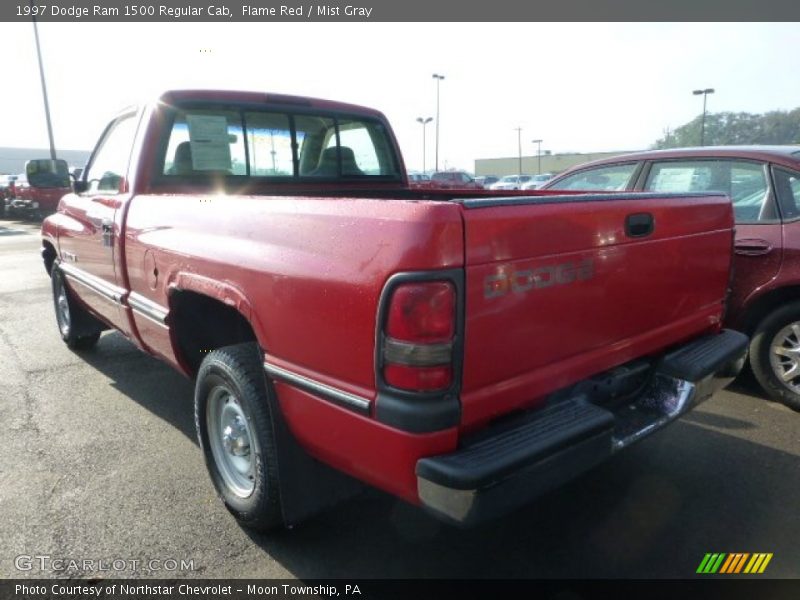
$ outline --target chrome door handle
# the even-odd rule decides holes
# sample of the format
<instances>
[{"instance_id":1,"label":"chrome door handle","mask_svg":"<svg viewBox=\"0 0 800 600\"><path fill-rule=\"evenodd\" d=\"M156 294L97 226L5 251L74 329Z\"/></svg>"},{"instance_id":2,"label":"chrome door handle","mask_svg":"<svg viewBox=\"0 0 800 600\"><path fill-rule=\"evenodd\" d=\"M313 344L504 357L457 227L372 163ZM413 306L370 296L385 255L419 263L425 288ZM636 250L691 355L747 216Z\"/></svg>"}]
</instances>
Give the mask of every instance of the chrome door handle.
<instances>
[{"instance_id":1,"label":"chrome door handle","mask_svg":"<svg viewBox=\"0 0 800 600\"><path fill-rule=\"evenodd\" d=\"M101 226L103 245L105 247L111 247L113 243L113 221L107 218L103 218L101 222Z\"/></svg>"},{"instance_id":2,"label":"chrome door handle","mask_svg":"<svg viewBox=\"0 0 800 600\"><path fill-rule=\"evenodd\" d=\"M741 239L734 242L734 250L736 254L744 256L759 256L767 254L773 249L772 244L765 240L761 239Z\"/></svg>"}]
</instances>

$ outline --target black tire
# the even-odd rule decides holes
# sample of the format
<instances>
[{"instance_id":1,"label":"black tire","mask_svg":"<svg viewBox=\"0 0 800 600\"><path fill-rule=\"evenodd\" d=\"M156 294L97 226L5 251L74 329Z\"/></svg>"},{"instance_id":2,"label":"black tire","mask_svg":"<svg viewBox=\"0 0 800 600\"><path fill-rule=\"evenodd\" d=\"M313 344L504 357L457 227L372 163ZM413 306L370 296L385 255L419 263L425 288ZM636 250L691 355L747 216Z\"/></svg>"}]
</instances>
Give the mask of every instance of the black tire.
<instances>
[{"instance_id":1,"label":"black tire","mask_svg":"<svg viewBox=\"0 0 800 600\"><path fill-rule=\"evenodd\" d=\"M792 325L797 325L800 332L800 301L786 305L772 312L761 321L753 334L750 346L750 366L759 384L769 396L796 411L800 411L800 333L792 332ZM792 359L772 351L773 346L791 349L796 343L798 352L797 375L785 382L782 375L790 374Z\"/></svg>"},{"instance_id":2,"label":"black tire","mask_svg":"<svg viewBox=\"0 0 800 600\"><path fill-rule=\"evenodd\" d=\"M269 394L259 349L256 343L246 343L221 348L210 352L203 361L198 372L195 391L195 420L198 438L212 482L226 507L242 526L259 531L267 531L284 526L279 484L276 447Z\"/></svg>"},{"instance_id":3,"label":"black tire","mask_svg":"<svg viewBox=\"0 0 800 600\"><path fill-rule=\"evenodd\" d=\"M56 263L51 270L51 280L56 320L60 335L69 348L76 350L87 350L95 346L100 336L101 330L96 320L84 310L74 298L65 283L63 274Z\"/></svg>"}]
</instances>

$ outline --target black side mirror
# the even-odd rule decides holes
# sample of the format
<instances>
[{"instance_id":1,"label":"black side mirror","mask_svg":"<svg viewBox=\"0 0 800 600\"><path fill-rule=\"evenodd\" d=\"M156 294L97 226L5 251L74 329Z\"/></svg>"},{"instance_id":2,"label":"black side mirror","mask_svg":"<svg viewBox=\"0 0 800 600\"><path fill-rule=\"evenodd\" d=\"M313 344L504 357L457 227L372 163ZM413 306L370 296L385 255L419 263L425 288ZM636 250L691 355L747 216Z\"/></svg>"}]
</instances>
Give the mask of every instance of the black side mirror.
<instances>
[{"instance_id":1,"label":"black side mirror","mask_svg":"<svg viewBox=\"0 0 800 600\"><path fill-rule=\"evenodd\" d=\"M82 180L75 180L73 183L73 189L76 194L80 194L88 190L88 185L86 181L81 179Z\"/></svg>"},{"instance_id":2,"label":"black side mirror","mask_svg":"<svg viewBox=\"0 0 800 600\"><path fill-rule=\"evenodd\" d=\"M33 159L26 162L25 166L26 176L31 187L69 187L69 172L67 164L63 159Z\"/></svg>"}]
</instances>

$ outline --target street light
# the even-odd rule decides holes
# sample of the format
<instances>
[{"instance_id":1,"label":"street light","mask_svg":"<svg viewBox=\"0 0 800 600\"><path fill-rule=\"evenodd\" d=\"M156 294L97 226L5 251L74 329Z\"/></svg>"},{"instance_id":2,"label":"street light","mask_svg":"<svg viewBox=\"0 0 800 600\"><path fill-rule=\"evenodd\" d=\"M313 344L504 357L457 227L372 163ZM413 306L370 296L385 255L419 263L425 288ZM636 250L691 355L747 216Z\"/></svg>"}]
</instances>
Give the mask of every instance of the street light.
<instances>
[{"instance_id":1,"label":"street light","mask_svg":"<svg viewBox=\"0 0 800 600\"><path fill-rule=\"evenodd\" d=\"M431 76L436 80L437 95L436 110L436 131L435 170L438 171L439 142L439 134L440 112L440 82L446 78L444 76L435 73Z\"/></svg>"},{"instance_id":2,"label":"street light","mask_svg":"<svg viewBox=\"0 0 800 600\"><path fill-rule=\"evenodd\" d=\"M693 95L703 95L703 110L701 123L701 127L700 146L704 146L704 133L706 113L706 102L708 94L712 94L716 91L712 88L693 90Z\"/></svg>"},{"instance_id":3,"label":"street light","mask_svg":"<svg viewBox=\"0 0 800 600\"><path fill-rule=\"evenodd\" d=\"M521 177L522 173L522 163L521 140L521 134L522 128L518 127L514 129L518 132L518 173Z\"/></svg>"},{"instance_id":4,"label":"street light","mask_svg":"<svg viewBox=\"0 0 800 600\"><path fill-rule=\"evenodd\" d=\"M423 168L422 172L426 174L426 125L433 120L432 117L425 118L419 117L416 119L422 126L423 136L423 158L422 162Z\"/></svg>"},{"instance_id":5,"label":"street light","mask_svg":"<svg viewBox=\"0 0 800 600\"><path fill-rule=\"evenodd\" d=\"M534 143L538 145L537 149L538 165L538 173L536 174L541 174L541 144L543 140L541 139L535 139L537 140L532 140L532 143Z\"/></svg>"}]
</instances>

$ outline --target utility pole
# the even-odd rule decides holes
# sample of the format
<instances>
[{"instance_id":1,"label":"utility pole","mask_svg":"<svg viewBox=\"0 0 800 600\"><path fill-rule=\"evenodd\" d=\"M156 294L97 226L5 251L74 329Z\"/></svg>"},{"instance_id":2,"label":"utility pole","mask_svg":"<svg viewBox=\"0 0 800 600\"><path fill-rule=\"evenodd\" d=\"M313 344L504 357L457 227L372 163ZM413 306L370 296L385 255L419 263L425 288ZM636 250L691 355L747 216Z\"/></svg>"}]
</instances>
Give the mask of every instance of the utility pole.
<instances>
[{"instance_id":1,"label":"utility pole","mask_svg":"<svg viewBox=\"0 0 800 600\"><path fill-rule=\"evenodd\" d=\"M522 176L522 162L521 141L521 134L522 128L518 127L514 129L518 132L518 174Z\"/></svg>"},{"instance_id":2,"label":"utility pole","mask_svg":"<svg viewBox=\"0 0 800 600\"><path fill-rule=\"evenodd\" d=\"M435 170L438 171L439 145L440 115L440 82L446 78L442 75L434 73L432 76L436 81L436 129L435 162Z\"/></svg>"},{"instance_id":3,"label":"utility pole","mask_svg":"<svg viewBox=\"0 0 800 600\"><path fill-rule=\"evenodd\" d=\"M50 151L51 160L57 159L52 128L47 91L39 40L37 23L36 18L33 14L34 5L33 0L29 0L31 10L39 68L47 127L49 139Z\"/></svg>"},{"instance_id":4,"label":"utility pole","mask_svg":"<svg viewBox=\"0 0 800 600\"><path fill-rule=\"evenodd\" d=\"M536 139L531 142L537 144L537 157L538 165L537 169L538 173L536 174L541 174L542 171L541 166L541 144L543 140L541 139Z\"/></svg>"},{"instance_id":5,"label":"utility pole","mask_svg":"<svg viewBox=\"0 0 800 600\"><path fill-rule=\"evenodd\" d=\"M668 126L662 130L664 134L665 145L668 149L670 146L670 141L671 131L669 126Z\"/></svg>"}]
</instances>

